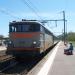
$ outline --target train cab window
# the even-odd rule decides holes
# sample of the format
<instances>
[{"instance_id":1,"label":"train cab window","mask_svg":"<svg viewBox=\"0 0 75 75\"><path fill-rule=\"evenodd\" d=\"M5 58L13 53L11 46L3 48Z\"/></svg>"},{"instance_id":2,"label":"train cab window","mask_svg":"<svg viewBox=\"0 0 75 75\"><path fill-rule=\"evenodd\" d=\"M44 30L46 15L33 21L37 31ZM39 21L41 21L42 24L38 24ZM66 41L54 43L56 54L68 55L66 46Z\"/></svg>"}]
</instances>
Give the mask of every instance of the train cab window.
<instances>
[{"instance_id":1,"label":"train cab window","mask_svg":"<svg viewBox=\"0 0 75 75\"><path fill-rule=\"evenodd\" d=\"M28 32L30 27L30 25L22 25L22 32Z\"/></svg>"},{"instance_id":2,"label":"train cab window","mask_svg":"<svg viewBox=\"0 0 75 75\"><path fill-rule=\"evenodd\" d=\"M21 32L22 29L20 28L22 28L21 25L17 25L16 30L16 32Z\"/></svg>"},{"instance_id":3,"label":"train cab window","mask_svg":"<svg viewBox=\"0 0 75 75\"><path fill-rule=\"evenodd\" d=\"M22 25L22 32L33 32L40 31L40 26L35 24L29 24L27 25Z\"/></svg>"},{"instance_id":4,"label":"train cab window","mask_svg":"<svg viewBox=\"0 0 75 75\"><path fill-rule=\"evenodd\" d=\"M33 24L35 23L31 24L27 24L23 23L24 24L20 23L22 24L14 24L9 26L9 32L35 32L40 31L40 24Z\"/></svg>"},{"instance_id":5,"label":"train cab window","mask_svg":"<svg viewBox=\"0 0 75 75\"><path fill-rule=\"evenodd\" d=\"M9 32L15 32L16 30L16 28L15 27L11 25L9 28Z\"/></svg>"},{"instance_id":6,"label":"train cab window","mask_svg":"<svg viewBox=\"0 0 75 75\"><path fill-rule=\"evenodd\" d=\"M40 26L36 24L34 24L30 26L30 31L37 32L35 31L40 31Z\"/></svg>"},{"instance_id":7,"label":"train cab window","mask_svg":"<svg viewBox=\"0 0 75 75\"><path fill-rule=\"evenodd\" d=\"M21 26L19 25L13 25L15 26L11 25L9 28L9 31L12 32L20 32L21 30Z\"/></svg>"}]
</instances>

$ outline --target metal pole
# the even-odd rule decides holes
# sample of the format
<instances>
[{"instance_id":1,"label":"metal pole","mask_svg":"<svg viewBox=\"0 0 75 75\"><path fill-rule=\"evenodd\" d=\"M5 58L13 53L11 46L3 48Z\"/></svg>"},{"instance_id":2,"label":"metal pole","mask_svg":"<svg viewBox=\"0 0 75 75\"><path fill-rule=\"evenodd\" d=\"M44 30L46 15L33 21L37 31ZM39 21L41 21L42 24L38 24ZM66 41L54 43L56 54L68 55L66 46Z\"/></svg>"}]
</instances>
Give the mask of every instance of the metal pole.
<instances>
[{"instance_id":1,"label":"metal pole","mask_svg":"<svg viewBox=\"0 0 75 75\"><path fill-rule=\"evenodd\" d=\"M65 37L65 11L63 11L63 15L64 25L64 45L66 40Z\"/></svg>"},{"instance_id":2,"label":"metal pole","mask_svg":"<svg viewBox=\"0 0 75 75\"><path fill-rule=\"evenodd\" d=\"M66 43L68 41L67 38L67 20L66 23Z\"/></svg>"}]
</instances>

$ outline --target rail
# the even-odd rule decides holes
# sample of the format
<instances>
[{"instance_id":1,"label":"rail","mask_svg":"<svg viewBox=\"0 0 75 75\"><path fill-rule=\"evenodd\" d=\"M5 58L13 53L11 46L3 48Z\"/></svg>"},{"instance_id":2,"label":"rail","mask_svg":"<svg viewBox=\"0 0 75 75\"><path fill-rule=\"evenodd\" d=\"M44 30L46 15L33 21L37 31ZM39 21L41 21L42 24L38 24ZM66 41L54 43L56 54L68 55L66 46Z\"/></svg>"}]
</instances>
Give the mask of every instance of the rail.
<instances>
[{"instance_id":1,"label":"rail","mask_svg":"<svg viewBox=\"0 0 75 75\"><path fill-rule=\"evenodd\" d=\"M2 55L4 56L0 56L0 63L7 61L11 59L15 58L15 57L8 55Z\"/></svg>"}]
</instances>

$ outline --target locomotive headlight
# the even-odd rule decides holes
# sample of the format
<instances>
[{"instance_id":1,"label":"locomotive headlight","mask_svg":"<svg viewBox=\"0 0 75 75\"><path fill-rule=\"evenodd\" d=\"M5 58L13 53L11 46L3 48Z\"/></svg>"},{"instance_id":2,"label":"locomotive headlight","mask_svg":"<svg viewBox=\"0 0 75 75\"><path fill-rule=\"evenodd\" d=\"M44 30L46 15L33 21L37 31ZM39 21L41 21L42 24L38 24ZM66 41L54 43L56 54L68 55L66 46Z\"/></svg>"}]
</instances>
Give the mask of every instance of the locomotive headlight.
<instances>
[{"instance_id":1,"label":"locomotive headlight","mask_svg":"<svg viewBox=\"0 0 75 75\"><path fill-rule=\"evenodd\" d=\"M36 41L34 41L33 44L36 44Z\"/></svg>"}]
</instances>

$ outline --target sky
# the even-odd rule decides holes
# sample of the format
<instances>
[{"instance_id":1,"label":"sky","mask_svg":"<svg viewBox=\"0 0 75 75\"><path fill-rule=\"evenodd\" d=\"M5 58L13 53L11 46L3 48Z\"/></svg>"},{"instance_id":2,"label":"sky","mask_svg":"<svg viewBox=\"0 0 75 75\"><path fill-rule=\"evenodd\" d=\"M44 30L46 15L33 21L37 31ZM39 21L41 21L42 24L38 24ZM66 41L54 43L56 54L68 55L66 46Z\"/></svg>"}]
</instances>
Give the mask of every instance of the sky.
<instances>
[{"instance_id":1,"label":"sky","mask_svg":"<svg viewBox=\"0 0 75 75\"><path fill-rule=\"evenodd\" d=\"M2 35L7 36L9 33L9 22L14 21L14 20L19 21L23 19L34 19L41 20L39 19L46 20L54 20L63 19L63 15L62 11L65 11L65 17L67 21L66 26L66 31L69 32L75 32L75 24L74 26L75 22L75 0L0 0L0 35ZM56 35L58 35L62 34L64 27L64 22L62 21L57 22L57 26L56 27L56 23L51 21L46 24L45 25L46 29L47 28Z\"/></svg>"}]
</instances>

